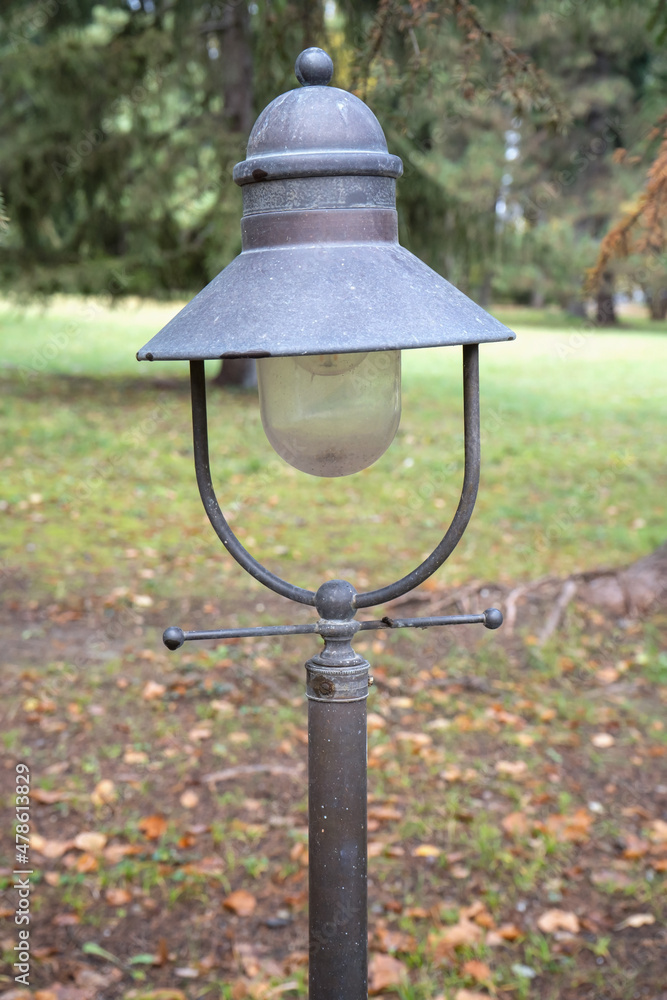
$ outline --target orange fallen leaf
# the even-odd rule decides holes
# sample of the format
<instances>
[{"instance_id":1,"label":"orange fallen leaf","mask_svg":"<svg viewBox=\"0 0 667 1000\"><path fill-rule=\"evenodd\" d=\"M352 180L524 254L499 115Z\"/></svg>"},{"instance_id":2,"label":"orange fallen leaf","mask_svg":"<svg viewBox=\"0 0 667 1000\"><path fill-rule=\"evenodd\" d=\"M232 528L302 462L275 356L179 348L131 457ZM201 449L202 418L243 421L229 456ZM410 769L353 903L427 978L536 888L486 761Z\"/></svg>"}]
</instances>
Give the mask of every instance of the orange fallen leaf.
<instances>
[{"instance_id":1,"label":"orange fallen leaf","mask_svg":"<svg viewBox=\"0 0 667 1000\"><path fill-rule=\"evenodd\" d=\"M151 680L149 680L145 685L142 692L142 698L149 701L159 699L165 694L167 689L165 685Z\"/></svg>"},{"instance_id":2,"label":"orange fallen leaf","mask_svg":"<svg viewBox=\"0 0 667 1000\"><path fill-rule=\"evenodd\" d=\"M141 853L144 849L140 845L120 844L114 844L105 848L103 853L106 860L112 865L117 864L125 857L129 855L133 855Z\"/></svg>"},{"instance_id":3,"label":"orange fallen leaf","mask_svg":"<svg viewBox=\"0 0 667 1000\"><path fill-rule=\"evenodd\" d=\"M554 933L558 931L565 931L576 935L580 929L579 920L575 913L556 909L552 909L545 912L537 919L537 927L545 933Z\"/></svg>"},{"instance_id":4,"label":"orange fallen leaf","mask_svg":"<svg viewBox=\"0 0 667 1000\"><path fill-rule=\"evenodd\" d=\"M75 847L82 851L93 853L99 853L106 845L108 837L102 833L91 831L81 831L74 839L73 843Z\"/></svg>"},{"instance_id":5,"label":"orange fallen leaf","mask_svg":"<svg viewBox=\"0 0 667 1000\"><path fill-rule=\"evenodd\" d=\"M130 902L132 898L132 894L127 889L121 888L110 888L105 894L105 899L108 904L112 906L123 906Z\"/></svg>"},{"instance_id":6,"label":"orange fallen leaf","mask_svg":"<svg viewBox=\"0 0 667 1000\"><path fill-rule=\"evenodd\" d=\"M223 902L223 906L237 915L244 917L252 915L256 907L257 901L255 896L242 888L231 893Z\"/></svg>"},{"instance_id":7,"label":"orange fallen leaf","mask_svg":"<svg viewBox=\"0 0 667 1000\"><path fill-rule=\"evenodd\" d=\"M167 822L165 818L158 814L141 818L138 823L138 827L148 839L157 839L164 834L167 828Z\"/></svg>"},{"instance_id":8,"label":"orange fallen leaf","mask_svg":"<svg viewBox=\"0 0 667 1000\"><path fill-rule=\"evenodd\" d=\"M401 820L403 814L398 810L389 806L375 806L368 809L368 818L380 821Z\"/></svg>"},{"instance_id":9,"label":"orange fallen leaf","mask_svg":"<svg viewBox=\"0 0 667 1000\"><path fill-rule=\"evenodd\" d=\"M78 856L74 862L74 866L75 870L81 873L90 873L98 870L98 860L92 853L84 852ZM64 861L73 856L68 855L67 858L63 859Z\"/></svg>"},{"instance_id":10,"label":"orange fallen leaf","mask_svg":"<svg viewBox=\"0 0 667 1000\"><path fill-rule=\"evenodd\" d=\"M588 840L590 835L590 828L593 822L593 816L582 808L571 814L553 814L548 816L543 828L559 841L570 842L582 842Z\"/></svg>"},{"instance_id":11,"label":"orange fallen leaf","mask_svg":"<svg viewBox=\"0 0 667 1000\"><path fill-rule=\"evenodd\" d=\"M484 983L491 981L491 968L485 963L476 959L472 959L465 962L462 967L462 972L466 975L470 976L478 982Z\"/></svg>"},{"instance_id":12,"label":"orange fallen leaf","mask_svg":"<svg viewBox=\"0 0 667 1000\"><path fill-rule=\"evenodd\" d=\"M530 830L530 826L527 818L525 814L521 812L513 812L504 817L501 821L501 826L505 833L511 836L526 836Z\"/></svg>"},{"instance_id":13,"label":"orange fallen leaf","mask_svg":"<svg viewBox=\"0 0 667 1000\"><path fill-rule=\"evenodd\" d=\"M429 936L429 944L435 961L451 958L456 948L475 944L480 942L484 936L483 930L475 923L464 919L454 925L446 927L440 932L435 932Z\"/></svg>"},{"instance_id":14,"label":"orange fallen leaf","mask_svg":"<svg viewBox=\"0 0 667 1000\"><path fill-rule=\"evenodd\" d=\"M412 857L435 858L441 855L441 849L434 845L428 844L422 844L414 848L412 852Z\"/></svg>"},{"instance_id":15,"label":"orange fallen leaf","mask_svg":"<svg viewBox=\"0 0 667 1000\"><path fill-rule=\"evenodd\" d=\"M625 837L626 846L622 855L628 859L639 859L648 853L650 845L647 841L642 839L631 833Z\"/></svg>"},{"instance_id":16,"label":"orange fallen leaf","mask_svg":"<svg viewBox=\"0 0 667 1000\"><path fill-rule=\"evenodd\" d=\"M369 994L374 995L380 993L387 988L401 985L406 981L408 972L406 965L391 955L377 953L372 955L369 965Z\"/></svg>"},{"instance_id":17,"label":"orange fallen leaf","mask_svg":"<svg viewBox=\"0 0 667 1000\"><path fill-rule=\"evenodd\" d=\"M497 932L502 939L512 941L517 939L523 935L521 931L514 923L505 923L498 927Z\"/></svg>"},{"instance_id":18,"label":"orange fallen leaf","mask_svg":"<svg viewBox=\"0 0 667 1000\"><path fill-rule=\"evenodd\" d=\"M72 841L65 841L49 840L37 833L32 833L30 840L31 849L36 851L49 859L56 859L61 857L72 845Z\"/></svg>"},{"instance_id":19,"label":"orange fallen leaf","mask_svg":"<svg viewBox=\"0 0 667 1000\"><path fill-rule=\"evenodd\" d=\"M102 779L96 786L90 797L93 804L99 806L112 803L117 799L117 794L114 782L109 779Z\"/></svg>"},{"instance_id":20,"label":"orange fallen leaf","mask_svg":"<svg viewBox=\"0 0 667 1000\"><path fill-rule=\"evenodd\" d=\"M54 804L69 798L69 794L65 792L38 788L33 788L30 793L30 797L35 801L44 804Z\"/></svg>"}]
</instances>

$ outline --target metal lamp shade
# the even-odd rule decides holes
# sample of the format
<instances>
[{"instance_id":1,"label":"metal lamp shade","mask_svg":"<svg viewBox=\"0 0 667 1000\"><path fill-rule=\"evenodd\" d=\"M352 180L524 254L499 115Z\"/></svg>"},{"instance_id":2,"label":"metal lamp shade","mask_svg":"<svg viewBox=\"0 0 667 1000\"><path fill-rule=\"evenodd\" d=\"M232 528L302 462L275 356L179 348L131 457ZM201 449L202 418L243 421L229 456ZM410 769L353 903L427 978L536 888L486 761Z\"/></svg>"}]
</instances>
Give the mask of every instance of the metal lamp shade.
<instances>
[{"instance_id":1,"label":"metal lamp shade","mask_svg":"<svg viewBox=\"0 0 667 1000\"><path fill-rule=\"evenodd\" d=\"M353 94L327 85L333 68L330 58L318 48L300 54L295 71L303 86L278 97L261 113L250 136L246 160L236 166L233 179L243 187L242 252L137 353L138 360L193 360L276 357L474 344L515 339L511 331L399 244L394 186L403 169L399 158L388 153L383 131L370 109Z\"/></svg>"},{"instance_id":2,"label":"metal lamp shade","mask_svg":"<svg viewBox=\"0 0 667 1000\"><path fill-rule=\"evenodd\" d=\"M169 360L283 356L401 349L512 340L515 334L397 243L347 243L323 245L285 246L241 253L138 353L139 360Z\"/></svg>"}]
</instances>

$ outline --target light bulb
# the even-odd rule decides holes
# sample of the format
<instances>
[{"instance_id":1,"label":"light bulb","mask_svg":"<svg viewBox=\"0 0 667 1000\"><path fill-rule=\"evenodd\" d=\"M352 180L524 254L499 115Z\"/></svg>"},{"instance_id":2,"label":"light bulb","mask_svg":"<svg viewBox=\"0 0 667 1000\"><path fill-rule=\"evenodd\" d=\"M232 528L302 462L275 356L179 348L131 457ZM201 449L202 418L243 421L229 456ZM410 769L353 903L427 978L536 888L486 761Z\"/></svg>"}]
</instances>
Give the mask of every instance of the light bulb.
<instances>
[{"instance_id":1,"label":"light bulb","mask_svg":"<svg viewBox=\"0 0 667 1000\"><path fill-rule=\"evenodd\" d=\"M400 350L352 354L322 355L259 359L257 365L262 422L268 439L278 454L293 467L314 476L333 477L349 475L370 466L385 452L395 435L400 419Z\"/></svg>"}]
</instances>

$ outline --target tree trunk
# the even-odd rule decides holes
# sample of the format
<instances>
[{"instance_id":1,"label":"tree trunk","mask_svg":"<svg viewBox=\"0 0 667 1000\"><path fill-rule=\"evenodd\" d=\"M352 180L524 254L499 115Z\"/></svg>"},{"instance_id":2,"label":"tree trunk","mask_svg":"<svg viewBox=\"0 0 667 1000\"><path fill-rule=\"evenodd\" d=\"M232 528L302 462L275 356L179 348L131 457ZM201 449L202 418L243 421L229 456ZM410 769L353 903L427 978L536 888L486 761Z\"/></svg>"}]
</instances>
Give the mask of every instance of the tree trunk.
<instances>
[{"instance_id":1,"label":"tree trunk","mask_svg":"<svg viewBox=\"0 0 667 1000\"><path fill-rule=\"evenodd\" d=\"M224 8L223 20L218 24L219 54L218 64L220 68L224 106L225 123L230 132L248 136L253 122L253 70L250 37L250 17L247 3L227 3ZM212 385L222 388L233 386L241 388L251 388L257 385L256 365L252 359L234 359L222 362L219 372L211 381Z\"/></svg>"},{"instance_id":2,"label":"tree trunk","mask_svg":"<svg viewBox=\"0 0 667 1000\"><path fill-rule=\"evenodd\" d=\"M596 324L600 326L611 326L617 324L618 320L615 312L614 297L614 273L608 270L603 272L600 284L597 293L597 301Z\"/></svg>"},{"instance_id":3,"label":"tree trunk","mask_svg":"<svg viewBox=\"0 0 667 1000\"><path fill-rule=\"evenodd\" d=\"M650 316L652 320L660 321L664 321L667 316L667 289L659 289L652 294L648 300L650 311Z\"/></svg>"}]
</instances>

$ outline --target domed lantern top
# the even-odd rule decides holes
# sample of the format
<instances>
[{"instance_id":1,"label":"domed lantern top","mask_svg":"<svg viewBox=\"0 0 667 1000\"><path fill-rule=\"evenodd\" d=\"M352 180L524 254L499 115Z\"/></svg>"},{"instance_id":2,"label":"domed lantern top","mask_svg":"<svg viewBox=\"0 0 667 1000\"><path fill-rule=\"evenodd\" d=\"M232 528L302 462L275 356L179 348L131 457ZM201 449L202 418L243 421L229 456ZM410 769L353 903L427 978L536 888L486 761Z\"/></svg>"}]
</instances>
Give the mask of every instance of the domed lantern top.
<instances>
[{"instance_id":1,"label":"domed lantern top","mask_svg":"<svg viewBox=\"0 0 667 1000\"><path fill-rule=\"evenodd\" d=\"M301 87L277 97L259 116L249 138L246 159L234 168L234 179L243 189L242 252L137 353L138 360L258 358L350 353L512 340L515 334L399 244L394 184L402 172L401 160L388 152L385 136L375 114L357 96L329 85L334 63L323 50L311 47L300 54L294 68Z\"/></svg>"},{"instance_id":2,"label":"domed lantern top","mask_svg":"<svg viewBox=\"0 0 667 1000\"><path fill-rule=\"evenodd\" d=\"M295 64L295 73L302 86L278 97L261 113L249 137L246 160L234 167L234 179L239 185L286 178L365 175L398 178L402 172L401 158L389 154L383 130L371 109L353 94L328 86L333 73L333 62L322 49L310 48L301 53Z\"/></svg>"}]
</instances>

